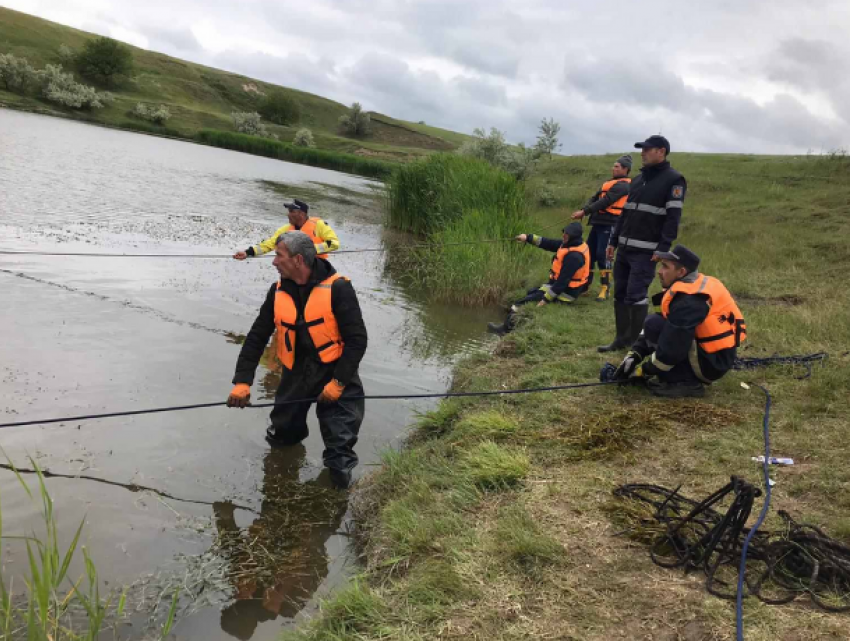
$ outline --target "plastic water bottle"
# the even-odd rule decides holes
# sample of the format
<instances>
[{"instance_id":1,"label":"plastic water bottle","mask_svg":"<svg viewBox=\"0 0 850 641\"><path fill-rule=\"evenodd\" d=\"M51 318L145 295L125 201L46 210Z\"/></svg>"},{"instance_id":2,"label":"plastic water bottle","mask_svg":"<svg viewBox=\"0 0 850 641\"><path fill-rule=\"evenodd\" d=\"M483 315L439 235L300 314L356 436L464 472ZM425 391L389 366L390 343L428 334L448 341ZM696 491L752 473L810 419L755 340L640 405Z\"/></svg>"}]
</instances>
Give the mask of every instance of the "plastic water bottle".
<instances>
[{"instance_id":1,"label":"plastic water bottle","mask_svg":"<svg viewBox=\"0 0 850 641\"><path fill-rule=\"evenodd\" d=\"M768 460L768 464L773 465L794 465L794 462L793 458L779 457L770 457ZM751 457L752 461L760 463L764 463L765 459L764 456L759 456L757 457Z\"/></svg>"}]
</instances>

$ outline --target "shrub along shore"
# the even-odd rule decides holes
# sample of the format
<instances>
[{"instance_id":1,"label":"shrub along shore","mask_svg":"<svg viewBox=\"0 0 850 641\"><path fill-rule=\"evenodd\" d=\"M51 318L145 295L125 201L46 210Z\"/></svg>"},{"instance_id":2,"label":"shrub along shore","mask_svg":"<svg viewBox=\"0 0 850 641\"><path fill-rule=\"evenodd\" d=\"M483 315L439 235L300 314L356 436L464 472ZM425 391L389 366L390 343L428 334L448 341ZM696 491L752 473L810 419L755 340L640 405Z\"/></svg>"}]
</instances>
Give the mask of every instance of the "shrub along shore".
<instances>
[{"instance_id":1,"label":"shrub along shore","mask_svg":"<svg viewBox=\"0 0 850 641\"><path fill-rule=\"evenodd\" d=\"M301 147L276 140L243 134L213 130L202 130L193 138L198 142L209 145L276 159L380 179L389 178L397 164L390 162L362 157L357 155L306 147Z\"/></svg>"},{"instance_id":2,"label":"shrub along shore","mask_svg":"<svg viewBox=\"0 0 850 641\"><path fill-rule=\"evenodd\" d=\"M679 239L702 256L702 270L726 282L747 318L749 337L741 356L829 352L829 361L803 381L800 370L786 366L728 374L701 400L662 401L634 388L607 387L546 394L446 400L416 424L404 449L385 453L382 467L359 484L353 498L363 575L323 603L321 612L285 639L487 639L550 638L592 640L627 639L728 639L734 635L734 603L707 594L703 576L661 569L651 562L645 545L620 534L621 505L612 499L612 489L626 482L644 482L677 487L687 496L702 497L724 485L734 473L760 486L761 468L749 459L761 453L762 392L740 386L745 380L765 385L775 397L771 418L772 454L794 457L796 465L773 469L773 503L765 530L781 530L780 508L846 542L850 537L850 475L841 444L847 439L850 325L850 291L842 284L850 264L847 238L850 233L850 187L844 179L850 164L843 156L799 158L674 154L671 160L690 182ZM596 380L604 359L594 348L612 338L613 306L584 296L576 304L524 310L519 329L497 343L494 351L467 358L456 368L452 390L465 391L557 385ZM750 598L744 602L747 640L846 638L847 615L816 610L804 598L790 605L770 606ZM531 212L539 228L565 219L606 177L614 157L564 158L542 168L528 188L554 194L555 206ZM523 274L527 286L545 279L548 255L526 247L535 257Z\"/></svg>"},{"instance_id":3,"label":"shrub along shore","mask_svg":"<svg viewBox=\"0 0 850 641\"><path fill-rule=\"evenodd\" d=\"M431 299L467 305L482 305L500 301L505 292L519 285L533 256L511 240L518 234L528 230L532 223L528 207L525 183L481 160L454 154L436 154L424 159L399 167L387 182L387 227L415 235L430 247L388 253L388 269L399 277L412 280Z\"/></svg>"}]
</instances>

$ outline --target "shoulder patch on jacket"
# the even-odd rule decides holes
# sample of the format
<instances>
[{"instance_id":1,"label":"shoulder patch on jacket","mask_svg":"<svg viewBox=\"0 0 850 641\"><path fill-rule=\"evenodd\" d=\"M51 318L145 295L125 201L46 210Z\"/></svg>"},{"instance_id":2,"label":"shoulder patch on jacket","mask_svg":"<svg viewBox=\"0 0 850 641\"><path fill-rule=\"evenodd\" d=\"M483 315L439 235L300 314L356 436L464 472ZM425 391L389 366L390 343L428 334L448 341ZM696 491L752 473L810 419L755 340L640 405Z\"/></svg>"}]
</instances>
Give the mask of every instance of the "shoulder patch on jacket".
<instances>
[{"instance_id":1,"label":"shoulder patch on jacket","mask_svg":"<svg viewBox=\"0 0 850 641\"><path fill-rule=\"evenodd\" d=\"M684 190L684 185L674 185L671 192L671 197L675 199L683 198Z\"/></svg>"}]
</instances>

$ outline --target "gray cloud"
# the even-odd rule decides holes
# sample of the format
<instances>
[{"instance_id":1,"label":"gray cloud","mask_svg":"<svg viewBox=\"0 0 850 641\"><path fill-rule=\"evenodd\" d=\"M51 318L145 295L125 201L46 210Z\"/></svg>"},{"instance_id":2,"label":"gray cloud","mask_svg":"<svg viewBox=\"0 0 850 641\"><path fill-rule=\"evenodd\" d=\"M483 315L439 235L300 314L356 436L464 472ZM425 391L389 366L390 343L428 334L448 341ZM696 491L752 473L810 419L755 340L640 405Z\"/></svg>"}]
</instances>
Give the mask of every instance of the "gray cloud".
<instances>
[{"instance_id":1,"label":"gray cloud","mask_svg":"<svg viewBox=\"0 0 850 641\"><path fill-rule=\"evenodd\" d=\"M850 26L850 3L834 0L808 5L790 0L719 0L713 3L671 3L667 0L614 0L602 6L591 0L526 0L522 4L500 0L257 0L245 4L234 0L148 0L145 4L102 0L7 0L15 8L109 35L119 33L149 43L150 48L349 103L355 100L376 111L468 132L476 126L506 129L509 140L533 142L541 117L559 120L566 153L588 153L626 150L633 141L662 129L678 150L773 152L797 152L850 145L850 123L845 106L850 100L850 79L845 62L850 56L844 37Z\"/></svg>"},{"instance_id":2,"label":"gray cloud","mask_svg":"<svg viewBox=\"0 0 850 641\"><path fill-rule=\"evenodd\" d=\"M200 44L191 29L185 27L181 28L172 28L151 26L142 30L143 35L148 38L150 45L150 49L164 52L169 51L182 52L186 54L202 52L202 48Z\"/></svg>"}]
</instances>

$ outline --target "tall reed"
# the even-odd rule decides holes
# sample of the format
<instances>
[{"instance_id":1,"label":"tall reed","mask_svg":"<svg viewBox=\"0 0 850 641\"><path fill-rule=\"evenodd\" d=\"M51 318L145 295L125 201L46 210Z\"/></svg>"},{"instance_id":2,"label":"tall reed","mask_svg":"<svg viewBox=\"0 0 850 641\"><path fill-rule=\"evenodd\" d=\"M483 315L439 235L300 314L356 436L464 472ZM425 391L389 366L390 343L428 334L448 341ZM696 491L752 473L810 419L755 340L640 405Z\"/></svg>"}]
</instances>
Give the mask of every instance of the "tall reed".
<instances>
[{"instance_id":1,"label":"tall reed","mask_svg":"<svg viewBox=\"0 0 850 641\"><path fill-rule=\"evenodd\" d=\"M451 154L438 154L396 170L388 183L387 226L422 236L428 246L410 251L389 252L388 268L390 272L412 281L431 299L468 305L489 304L500 301L505 292L519 285L533 255L511 240L516 234L531 231L523 183L483 161Z\"/></svg>"},{"instance_id":2,"label":"tall reed","mask_svg":"<svg viewBox=\"0 0 850 641\"><path fill-rule=\"evenodd\" d=\"M356 155L305 147L297 147L291 144L267 138L236 133L208 129L199 131L196 135L196 141L209 145L282 160L340 171L378 179L387 178L392 174L395 164L380 160L365 158Z\"/></svg>"},{"instance_id":3,"label":"tall reed","mask_svg":"<svg viewBox=\"0 0 850 641\"><path fill-rule=\"evenodd\" d=\"M493 211L497 216L512 220L526 218L526 206L524 185L513 177L483 161L454 154L435 154L425 159L397 168L388 182L387 225L398 230L423 235L437 230L457 219L465 210L476 209Z\"/></svg>"}]
</instances>

